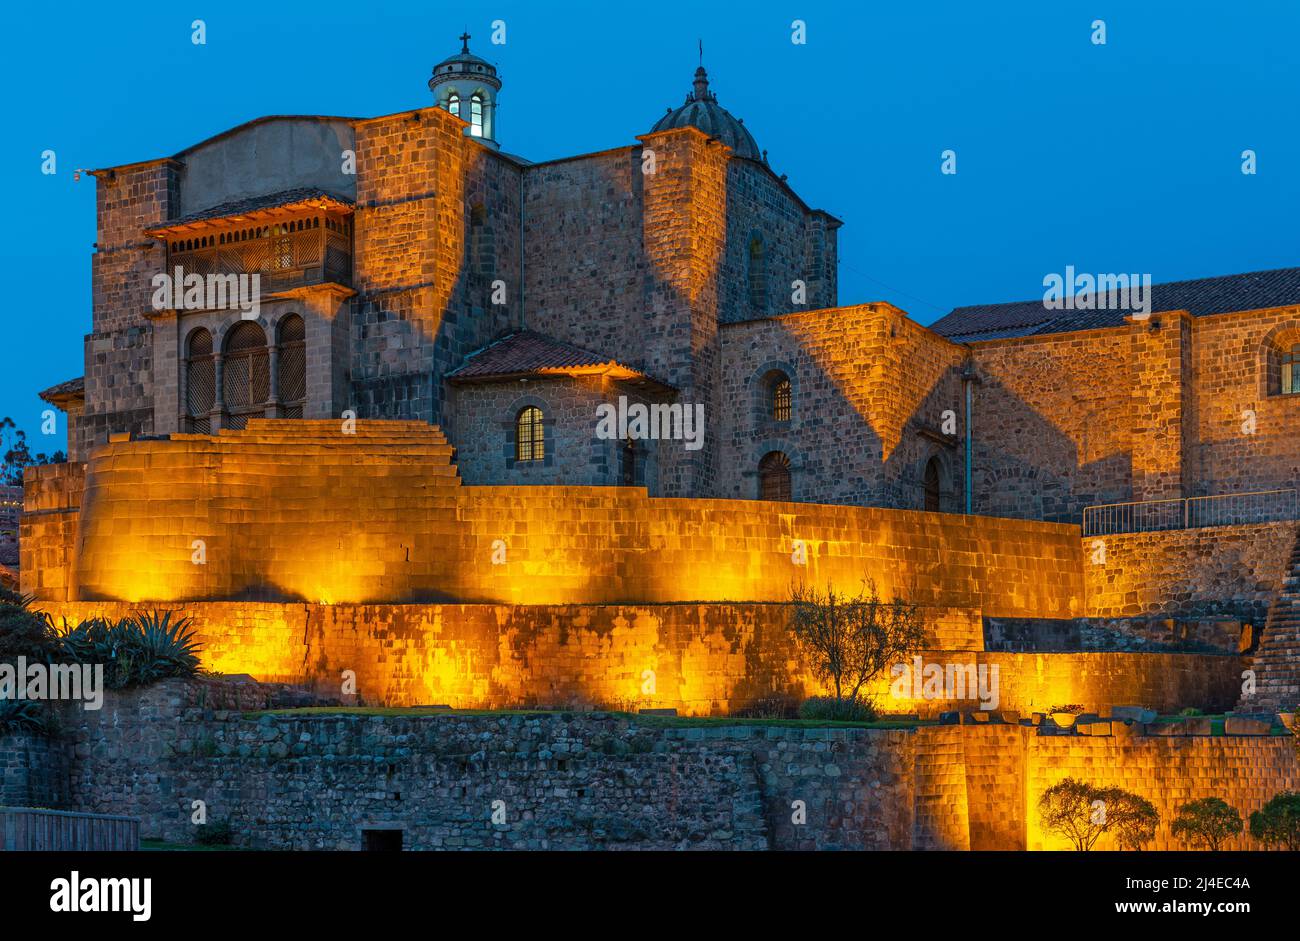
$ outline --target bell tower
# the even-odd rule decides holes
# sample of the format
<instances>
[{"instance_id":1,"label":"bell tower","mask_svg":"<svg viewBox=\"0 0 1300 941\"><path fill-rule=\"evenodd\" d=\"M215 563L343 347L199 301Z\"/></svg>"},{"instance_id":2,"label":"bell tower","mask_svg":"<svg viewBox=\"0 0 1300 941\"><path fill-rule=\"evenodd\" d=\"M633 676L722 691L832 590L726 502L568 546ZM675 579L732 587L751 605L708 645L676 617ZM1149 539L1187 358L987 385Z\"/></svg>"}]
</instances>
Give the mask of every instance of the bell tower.
<instances>
[{"instance_id":1,"label":"bell tower","mask_svg":"<svg viewBox=\"0 0 1300 941\"><path fill-rule=\"evenodd\" d=\"M470 34L464 33L459 37L462 42L461 52L438 63L434 68L428 85L435 98L436 105L449 111L467 122L466 134L480 140L498 150L495 121L497 92L502 88L495 66L469 51Z\"/></svg>"}]
</instances>

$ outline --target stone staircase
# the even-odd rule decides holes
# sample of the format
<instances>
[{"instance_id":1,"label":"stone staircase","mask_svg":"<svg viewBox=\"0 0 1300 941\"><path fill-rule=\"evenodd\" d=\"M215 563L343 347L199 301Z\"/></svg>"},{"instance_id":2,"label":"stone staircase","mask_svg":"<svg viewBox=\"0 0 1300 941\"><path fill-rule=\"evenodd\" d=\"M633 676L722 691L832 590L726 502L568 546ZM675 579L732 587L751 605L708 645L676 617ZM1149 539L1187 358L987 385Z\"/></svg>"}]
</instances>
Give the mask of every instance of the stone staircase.
<instances>
[{"instance_id":1,"label":"stone staircase","mask_svg":"<svg viewBox=\"0 0 1300 941\"><path fill-rule=\"evenodd\" d=\"M1255 675L1256 688L1253 695L1243 695L1234 710L1239 713L1265 713L1294 708L1300 700L1300 537L1294 547L1280 593L1270 606L1261 638L1252 665Z\"/></svg>"},{"instance_id":2,"label":"stone staircase","mask_svg":"<svg viewBox=\"0 0 1300 941\"><path fill-rule=\"evenodd\" d=\"M455 461L455 450L439 427L421 421L399 420L358 420L348 433L343 433L341 420L317 420L252 418L244 430L222 429L214 440L240 445L273 446L282 455L307 461L328 454L360 449L375 461L423 465L423 473L428 485L457 487L462 484Z\"/></svg>"}]
</instances>

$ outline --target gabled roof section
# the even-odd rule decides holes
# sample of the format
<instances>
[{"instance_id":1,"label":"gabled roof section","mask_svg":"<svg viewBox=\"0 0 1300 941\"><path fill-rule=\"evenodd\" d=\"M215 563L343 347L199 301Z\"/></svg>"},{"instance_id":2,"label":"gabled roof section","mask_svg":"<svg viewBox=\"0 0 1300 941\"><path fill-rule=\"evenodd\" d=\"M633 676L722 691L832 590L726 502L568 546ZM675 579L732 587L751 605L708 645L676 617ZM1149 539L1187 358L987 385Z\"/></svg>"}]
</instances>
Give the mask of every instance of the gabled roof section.
<instances>
[{"instance_id":1,"label":"gabled roof section","mask_svg":"<svg viewBox=\"0 0 1300 941\"><path fill-rule=\"evenodd\" d=\"M43 391L38 394L40 398L48 403L65 409L70 402L84 400L85 390L84 377L78 377L73 379L60 383Z\"/></svg>"},{"instance_id":2,"label":"gabled roof section","mask_svg":"<svg viewBox=\"0 0 1300 941\"><path fill-rule=\"evenodd\" d=\"M606 376L612 379L649 383L667 390L672 387L616 360L532 331L520 331L501 338L467 357L464 363L447 376L450 381L461 383L496 381L515 378L550 377Z\"/></svg>"},{"instance_id":3,"label":"gabled roof section","mask_svg":"<svg viewBox=\"0 0 1300 941\"><path fill-rule=\"evenodd\" d=\"M164 223L146 230L147 234L157 236L177 234L211 226L218 223L253 221L279 213L303 209L328 209L351 212L355 206L350 198L313 187L301 187L275 193L226 202Z\"/></svg>"},{"instance_id":4,"label":"gabled roof section","mask_svg":"<svg viewBox=\"0 0 1300 941\"><path fill-rule=\"evenodd\" d=\"M1197 317L1226 313L1300 305L1300 268L1286 268L1152 285L1151 312L1185 310ZM959 307L929 326L931 330L957 342L967 342L1078 331L1123 326L1129 313L1124 310L1050 310L1039 300Z\"/></svg>"}]
</instances>

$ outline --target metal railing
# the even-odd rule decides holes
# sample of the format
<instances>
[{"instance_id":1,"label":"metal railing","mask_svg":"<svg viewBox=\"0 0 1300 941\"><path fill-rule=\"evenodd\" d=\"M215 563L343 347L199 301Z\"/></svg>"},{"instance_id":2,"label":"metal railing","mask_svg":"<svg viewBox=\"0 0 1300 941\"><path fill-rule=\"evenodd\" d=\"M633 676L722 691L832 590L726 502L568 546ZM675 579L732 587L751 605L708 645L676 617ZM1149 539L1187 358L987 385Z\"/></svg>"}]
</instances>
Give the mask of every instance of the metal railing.
<instances>
[{"instance_id":1,"label":"metal railing","mask_svg":"<svg viewBox=\"0 0 1300 941\"><path fill-rule=\"evenodd\" d=\"M1300 519L1300 505L1295 488L1203 497L1097 505L1085 508L1083 514L1083 532L1085 536L1119 534L1284 521Z\"/></svg>"}]
</instances>

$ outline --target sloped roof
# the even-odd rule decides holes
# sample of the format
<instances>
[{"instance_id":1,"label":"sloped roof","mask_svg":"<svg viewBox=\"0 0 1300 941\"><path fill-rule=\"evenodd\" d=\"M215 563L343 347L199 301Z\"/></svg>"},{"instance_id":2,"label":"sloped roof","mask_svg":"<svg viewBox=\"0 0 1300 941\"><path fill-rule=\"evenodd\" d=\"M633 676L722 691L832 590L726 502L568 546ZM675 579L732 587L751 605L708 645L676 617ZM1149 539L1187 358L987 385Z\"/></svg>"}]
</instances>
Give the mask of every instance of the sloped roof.
<instances>
[{"instance_id":1,"label":"sloped roof","mask_svg":"<svg viewBox=\"0 0 1300 941\"><path fill-rule=\"evenodd\" d=\"M1152 285L1151 312L1185 310L1198 317L1231 312L1300 305L1300 268L1286 268ZM931 330L954 341L965 342L1068 332L1122 326L1128 312L1123 310L1049 310L1040 300L959 307L929 326Z\"/></svg>"},{"instance_id":2,"label":"sloped roof","mask_svg":"<svg viewBox=\"0 0 1300 941\"><path fill-rule=\"evenodd\" d=\"M525 330L508 335L471 354L462 365L447 376L450 380L458 382L490 381L518 377L547 376L605 375L616 379L645 380L666 388L670 387L614 359L532 331Z\"/></svg>"},{"instance_id":3,"label":"sloped roof","mask_svg":"<svg viewBox=\"0 0 1300 941\"><path fill-rule=\"evenodd\" d=\"M147 230L150 235L174 231L201 223L222 219L229 219L249 216L275 209L286 209L313 206L324 206L350 210L354 205L352 199L315 187L300 187L274 193L225 202L175 219L169 220Z\"/></svg>"},{"instance_id":4,"label":"sloped roof","mask_svg":"<svg viewBox=\"0 0 1300 941\"><path fill-rule=\"evenodd\" d=\"M51 387L39 393L41 399L51 404L60 405L71 399L84 398L85 385L83 377L77 377Z\"/></svg>"}]
</instances>

